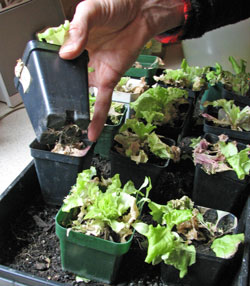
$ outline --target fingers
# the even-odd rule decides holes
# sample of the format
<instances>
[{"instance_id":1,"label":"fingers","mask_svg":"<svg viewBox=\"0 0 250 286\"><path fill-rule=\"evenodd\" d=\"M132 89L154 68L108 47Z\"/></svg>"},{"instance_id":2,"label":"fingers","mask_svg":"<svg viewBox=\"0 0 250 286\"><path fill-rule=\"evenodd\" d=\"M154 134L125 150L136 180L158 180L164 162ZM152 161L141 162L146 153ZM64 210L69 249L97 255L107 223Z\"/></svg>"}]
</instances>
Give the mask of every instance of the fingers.
<instances>
[{"instance_id":1,"label":"fingers","mask_svg":"<svg viewBox=\"0 0 250 286\"><path fill-rule=\"evenodd\" d=\"M98 90L98 94L97 96L95 105L93 118L89 126L88 131L88 139L93 142L95 142L101 133L105 123L106 123L107 117L111 102L112 94L113 89L107 88L99 88Z\"/></svg>"},{"instance_id":2,"label":"fingers","mask_svg":"<svg viewBox=\"0 0 250 286\"><path fill-rule=\"evenodd\" d=\"M90 19L92 19L95 12L94 6L88 1L84 1L79 3L76 10L74 17L70 25L69 34L68 32L67 38L65 42L62 46L59 52L60 57L64 59L73 59L79 56L83 51L87 42L89 30L90 23Z\"/></svg>"}]
</instances>

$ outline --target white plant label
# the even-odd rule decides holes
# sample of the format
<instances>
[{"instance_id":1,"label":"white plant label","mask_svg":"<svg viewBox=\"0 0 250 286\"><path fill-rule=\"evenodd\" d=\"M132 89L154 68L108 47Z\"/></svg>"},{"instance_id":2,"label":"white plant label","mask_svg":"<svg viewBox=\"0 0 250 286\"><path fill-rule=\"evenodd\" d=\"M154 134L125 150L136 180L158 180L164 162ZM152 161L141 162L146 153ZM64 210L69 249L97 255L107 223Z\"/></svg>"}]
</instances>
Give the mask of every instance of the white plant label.
<instances>
[{"instance_id":1,"label":"white plant label","mask_svg":"<svg viewBox=\"0 0 250 286\"><path fill-rule=\"evenodd\" d=\"M19 59L15 67L15 76L19 78L19 81L22 85L24 93L26 93L30 85L31 81L31 77L30 73L28 69L24 64L21 59Z\"/></svg>"}]
</instances>

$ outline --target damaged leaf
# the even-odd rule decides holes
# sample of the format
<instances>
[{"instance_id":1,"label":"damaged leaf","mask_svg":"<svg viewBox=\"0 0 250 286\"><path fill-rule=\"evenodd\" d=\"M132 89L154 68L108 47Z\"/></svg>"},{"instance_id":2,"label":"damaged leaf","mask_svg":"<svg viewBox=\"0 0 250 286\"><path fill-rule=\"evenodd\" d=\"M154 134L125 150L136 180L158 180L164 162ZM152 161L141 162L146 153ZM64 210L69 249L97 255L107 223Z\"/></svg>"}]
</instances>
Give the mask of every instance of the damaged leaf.
<instances>
[{"instance_id":1,"label":"damaged leaf","mask_svg":"<svg viewBox=\"0 0 250 286\"><path fill-rule=\"evenodd\" d=\"M235 105L233 100L232 100L221 99L210 102L206 102L204 103L204 107L206 107L210 105L217 108L222 108L218 110L218 116L217 118L206 113L205 113L201 115L209 121L212 121L215 125L224 126L222 127L227 126L231 128L232 130L241 131L250 131L250 106L246 106L242 109L238 106Z\"/></svg>"},{"instance_id":2,"label":"damaged leaf","mask_svg":"<svg viewBox=\"0 0 250 286\"><path fill-rule=\"evenodd\" d=\"M149 123L145 124L139 121L135 118L131 119L127 119L125 123L121 127L119 131L115 136L114 139L117 144L114 145L114 147L118 153L130 158L138 164L141 163L147 163L150 153L153 153L157 157L163 159L171 159L175 162L179 161L180 157L180 149L175 146L170 146L166 144L161 140L160 136L152 131L157 127Z\"/></svg>"},{"instance_id":3,"label":"damaged leaf","mask_svg":"<svg viewBox=\"0 0 250 286\"><path fill-rule=\"evenodd\" d=\"M197 138L192 140L193 154L193 161L195 165L200 164L203 170L208 174L214 174L218 172L223 172L231 170L235 171L239 179L242 180L249 174L250 168L250 161L249 157L250 151L250 147L246 147L245 149L239 151L236 142L228 142L228 136L222 134L219 137L219 141L215 143L210 143L205 139Z\"/></svg>"}]
</instances>

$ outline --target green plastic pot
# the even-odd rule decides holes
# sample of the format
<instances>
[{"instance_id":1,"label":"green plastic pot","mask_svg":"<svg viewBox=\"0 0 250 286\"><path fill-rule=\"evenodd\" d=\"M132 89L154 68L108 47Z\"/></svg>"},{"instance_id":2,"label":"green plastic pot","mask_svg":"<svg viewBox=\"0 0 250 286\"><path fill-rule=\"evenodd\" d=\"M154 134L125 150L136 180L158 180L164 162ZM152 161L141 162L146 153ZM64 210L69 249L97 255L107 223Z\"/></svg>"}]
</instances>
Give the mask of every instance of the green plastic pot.
<instances>
[{"instance_id":1,"label":"green plastic pot","mask_svg":"<svg viewBox=\"0 0 250 286\"><path fill-rule=\"evenodd\" d=\"M209 83L208 85L208 88L206 89L201 97L200 108L203 112L205 108L204 108L203 104L207 101L214 101L222 98L222 88L223 88L221 84L217 84L213 86L212 87Z\"/></svg>"},{"instance_id":2,"label":"green plastic pot","mask_svg":"<svg viewBox=\"0 0 250 286\"><path fill-rule=\"evenodd\" d=\"M153 81L153 76L155 75L157 70L159 66L156 56L148 55L139 55L139 56L136 61L140 63L142 67L143 68L138 68L132 67L125 72L124 76L128 76L134 78L138 78L145 77L147 83L149 84L153 84L154 80Z\"/></svg>"},{"instance_id":3,"label":"green plastic pot","mask_svg":"<svg viewBox=\"0 0 250 286\"><path fill-rule=\"evenodd\" d=\"M62 222L69 220L70 214L64 212L60 209L56 216L56 233L59 239L60 243L61 259L62 269L74 273L79 276L82 277L99 282L111 284L116 280L118 271L123 257L128 252L132 242L133 234L127 242L123 243L117 243L96 237L73 231L68 232L66 228L62 226Z\"/></svg>"},{"instance_id":4,"label":"green plastic pot","mask_svg":"<svg viewBox=\"0 0 250 286\"><path fill-rule=\"evenodd\" d=\"M115 125L110 125L106 124L103 129L97 141L94 149L94 153L99 155L103 158L105 159L109 159L110 157L110 150L113 143L114 137L125 120L127 111L127 106L124 105L124 112L120 119L119 123Z\"/></svg>"}]
</instances>

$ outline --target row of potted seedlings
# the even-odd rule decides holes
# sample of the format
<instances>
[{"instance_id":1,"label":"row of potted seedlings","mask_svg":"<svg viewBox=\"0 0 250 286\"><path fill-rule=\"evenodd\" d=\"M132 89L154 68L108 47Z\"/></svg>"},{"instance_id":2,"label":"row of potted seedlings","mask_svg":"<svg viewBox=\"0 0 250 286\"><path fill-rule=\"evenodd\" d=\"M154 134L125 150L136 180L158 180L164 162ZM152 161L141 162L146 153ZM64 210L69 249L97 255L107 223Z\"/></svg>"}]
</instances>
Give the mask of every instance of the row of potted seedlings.
<instances>
[{"instance_id":1,"label":"row of potted seedlings","mask_svg":"<svg viewBox=\"0 0 250 286\"><path fill-rule=\"evenodd\" d=\"M47 50L47 44L32 41L26 49L23 62L32 75L32 80L27 90L23 90L20 81L21 73L17 79L18 88L23 98L39 142L35 140L30 146L44 199L49 204L62 205L56 217L56 232L60 241L62 268L85 278L103 283L114 283L117 278L116 274L123 257L129 250L135 234L140 234L147 253L144 263L161 264L161 279L163 283L198 285L221 285L225 271L229 270L234 273L232 265L242 253L237 247L244 242L244 234L239 232L237 224L246 199L250 165L249 148L240 143L232 141L230 136L209 134L192 140L192 159L196 167L193 191L190 198L185 196L168 201L153 200L157 195L157 182L163 170L167 168L178 168L178 164L184 160L178 143L191 132L191 121L195 107L204 94L192 91L205 91L208 83L206 75L211 72L210 68L189 67L184 59L180 70L183 78L189 74L189 85L180 87L178 83L186 81L180 78L160 84L166 76L174 71L165 70L155 86L143 86L133 102L112 103L110 117L103 132L115 121L116 129L112 133L104 152L97 148L105 146L102 136L96 144L89 142L85 133L81 131L87 124L92 105L95 98L89 95L88 86L78 86L76 92L71 91L72 103L79 90L86 90L81 99L85 107L67 106L61 101L59 106L63 106L65 110L59 110L53 106L54 101L49 99L50 95L58 94L54 83L45 90L35 75L45 74L42 80L49 77L46 65L55 63L56 69L59 61L62 66L62 71L69 69L80 71L82 64L79 59L71 62L62 61L58 56L56 48ZM229 187L233 180L239 181L244 194L226 195L219 199L215 193L213 203L209 204L210 193L216 189L201 177L202 184L198 182L199 171L212 181L219 174L229 174ZM35 93L39 98L44 91L51 105L49 109L41 109L41 115L47 120L43 131L34 113L34 103L29 97ZM97 175L97 170L90 164L95 152L109 160L111 165L111 176L105 179ZM239 205L229 205L224 198L234 196ZM127 84L129 79L123 78L117 87L117 91ZM40 58L39 73L31 67L37 67L32 60ZM216 180L218 189L224 187L221 177ZM75 79L65 77L64 85L73 86L69 81ZM68 168L77 161L82 163L74 165L73 174ZM87 78L87 68L82 71ZM207 197L203 200L205 186ZM129 107L131 113L126 117ZM113 119L114 115L118 115L118 119ZM228 276L228 284L232 277ZM53 141L57 144L48 144ZM33 87L34 82L38 83Z\"/></svg>"}]
</instances>

